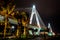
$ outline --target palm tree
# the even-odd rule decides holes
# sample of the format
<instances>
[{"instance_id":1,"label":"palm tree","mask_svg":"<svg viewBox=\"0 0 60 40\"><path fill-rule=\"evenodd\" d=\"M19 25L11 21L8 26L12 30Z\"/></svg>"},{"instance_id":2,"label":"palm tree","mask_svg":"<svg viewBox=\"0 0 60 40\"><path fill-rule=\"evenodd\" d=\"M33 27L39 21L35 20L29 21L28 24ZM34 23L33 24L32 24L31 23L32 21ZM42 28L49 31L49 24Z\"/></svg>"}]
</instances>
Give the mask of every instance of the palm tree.
<instances>
[{"instance_id":1,"label":"palm tree","mask_svg":"<svg viewBox=\"0 0 60 40\"><path fill-rule=\"evenodd\" d=\"M14 15L13 12L15 8L15 5L12 6L12 8L8 5L6 8L1 6L2 10L0 14L4 16L5 16L5 23L4 34L4 38L6 34L7 22L8 24L8 16L9 18L10 14L13 14L12 16L14 16Z\"/></svg>"},{"instance_id":2,"label":"palm tree","mask_svg":"<svg viewBox=\"0 0 60 40\"><path fill-rule=\"evenodd\" d=\"M23 33L26 37L27 31L27 27L26 27L28 22L27 18L28 20L26 13L24 12L21 13L22 17L22 24L24 28L24 32Z\"/></svg>"}]
</instances>

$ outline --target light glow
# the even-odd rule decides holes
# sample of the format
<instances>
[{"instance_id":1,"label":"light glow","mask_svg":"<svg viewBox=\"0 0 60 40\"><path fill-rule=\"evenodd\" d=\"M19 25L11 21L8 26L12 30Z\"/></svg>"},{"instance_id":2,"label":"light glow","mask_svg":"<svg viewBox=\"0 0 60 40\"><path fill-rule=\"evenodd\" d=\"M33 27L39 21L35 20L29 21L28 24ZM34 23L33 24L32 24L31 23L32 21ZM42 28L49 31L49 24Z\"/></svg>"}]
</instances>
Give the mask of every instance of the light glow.
<instances>
[{"instance_id":1,"label":"light glow","mask_svg":"<svg viewBox=\"0 0 60 40\"><path fill-rule=\"evenodd\" d=\"M33 5L33 8L35 8L35 5Z\"/></svg>"},{"instance_id":2,"label":"light glow","mask_svg":"<svg viewBox=\"0 0 60 40\"><path fill-rule=\"evenodd\" d=\"M12 30L13 29L16 27L12 26Z\"/></svg>"},{"instance_id":3,"label":"light glow","mask_svg":"<svg viewBox=\"0 0 60 40\"><path fill-rule=\"evenodd\" d=\"M52 29L50 23L48 23L48 27L50 30L51 33L52 31Z\"/></svg>"}]
</instances>

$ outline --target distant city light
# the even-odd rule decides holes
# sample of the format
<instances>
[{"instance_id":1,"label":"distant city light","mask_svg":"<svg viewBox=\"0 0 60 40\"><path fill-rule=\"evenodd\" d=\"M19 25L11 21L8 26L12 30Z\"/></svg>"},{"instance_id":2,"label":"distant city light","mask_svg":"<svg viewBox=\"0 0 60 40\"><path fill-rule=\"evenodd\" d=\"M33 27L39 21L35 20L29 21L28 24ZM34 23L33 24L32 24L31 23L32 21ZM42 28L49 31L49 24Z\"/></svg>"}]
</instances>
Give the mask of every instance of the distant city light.
<instances>
[{"instance_id":1,"label":"distant city light","mask_svg":"<svg viewBox=\"0 0 60 40\"><path fill-rule=\"evenodd\" d=\"M54 35L50 32L47 34L50 36Z\"/></svg>"},{"instance_id":2,"label":"distant city light","mask_svg":"<svg viewBox=\"0 0 60 40\"><path fill-rule=\"evenodd\" d=\"M55 33L52 34L55 35Z\"/></svg>"}]
</instances>

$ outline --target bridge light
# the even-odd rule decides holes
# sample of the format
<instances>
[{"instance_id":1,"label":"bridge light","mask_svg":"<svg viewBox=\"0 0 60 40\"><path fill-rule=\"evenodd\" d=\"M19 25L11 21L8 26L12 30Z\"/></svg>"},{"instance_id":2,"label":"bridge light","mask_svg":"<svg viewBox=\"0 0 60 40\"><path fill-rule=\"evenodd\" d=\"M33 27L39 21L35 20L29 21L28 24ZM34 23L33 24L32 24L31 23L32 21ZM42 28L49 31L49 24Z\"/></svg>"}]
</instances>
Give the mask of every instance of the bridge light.
<instances>
[{"instance_id":1,"label":"bridge light","mask_svg":"<svg viewBox=\"0 0 60 40\"><path fill-rule=\"evenodd\" d=\"M33 5L33 8L35 8L35 5Z\"/></svg>"},{"instance_id":2,"label":"bridge light","mask_svg":"<svg viewBox=\"0 0 60 40\"><path fill-rule=\"evenodd\" d=\"M48 34L49 36L53 36L53 35L50 31Z\"/></svg>"}]
</instances>

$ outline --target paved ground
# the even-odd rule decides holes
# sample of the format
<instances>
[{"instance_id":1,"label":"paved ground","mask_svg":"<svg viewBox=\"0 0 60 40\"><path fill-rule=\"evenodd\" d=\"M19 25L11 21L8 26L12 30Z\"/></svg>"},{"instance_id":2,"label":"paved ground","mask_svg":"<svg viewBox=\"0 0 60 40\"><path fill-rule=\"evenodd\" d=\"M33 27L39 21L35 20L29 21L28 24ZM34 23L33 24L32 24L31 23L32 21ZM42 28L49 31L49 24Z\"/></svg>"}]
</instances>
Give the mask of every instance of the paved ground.
<instances>
[{"instance_id":1,"label":"paved ground","mask_svg":"<svg viewBox=\"0 0 60 40\"><path fill-rule=\"evenodd\" d=\"M12 39L5 39L4 40L60 40L60 36L48 38L47 36L47 39L46 38L38 37L39 36L32 38L24 38L26 39L22 38L20 38L16 39L18 38ZM1 40L3 40L3 39L0 39Z\"/></svg>"}]
</instances>

